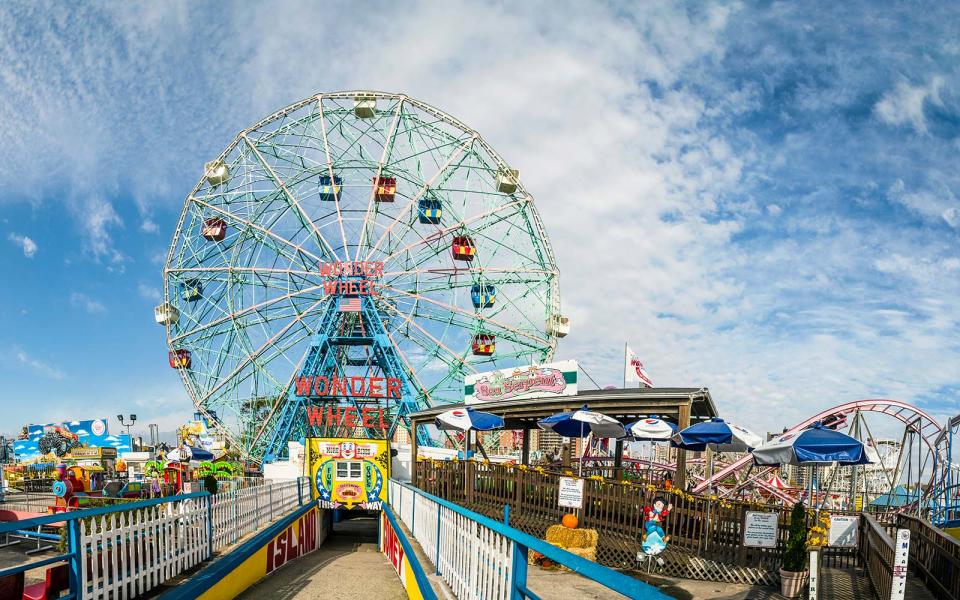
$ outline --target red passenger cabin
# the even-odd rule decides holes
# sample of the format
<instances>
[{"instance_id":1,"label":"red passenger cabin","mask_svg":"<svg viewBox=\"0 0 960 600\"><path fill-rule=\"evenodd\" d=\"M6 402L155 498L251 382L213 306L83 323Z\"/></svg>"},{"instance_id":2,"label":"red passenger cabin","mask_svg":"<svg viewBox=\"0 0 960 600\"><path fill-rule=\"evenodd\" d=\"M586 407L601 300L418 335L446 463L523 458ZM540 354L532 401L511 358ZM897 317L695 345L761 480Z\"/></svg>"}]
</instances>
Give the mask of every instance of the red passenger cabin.
<instances>
[{"instance_id":1,"label":"red passenger cabin","mask_svg":"<svg viewBox=\"0 0 960 600\"><path fill-rule=\"evenodd\" d=\"M453 238L452 247L453 258L456 260L465 261L469 262L473 260L476 254L476 247L472 239L468 236L457 236Z\"/></svg>"},{"instance_id":2,"label":"red passenger cabin","mask_svg":"<svg viewBox=\"0 0 960 600\"><path fill-rule=\"evenodd\" d=\"M204 221L202 232L202 236L209 241L223 241L225 238L227 226L225 220L218 218L212 218Z\"/></svg>"},{"instance_id":3,"label":"red passenger cabin","mask_svg":"<svg viewBox=\"0 0 960 600\"><path fill-rule=\"evenodd\" d=\"M177 349L169 352L169 364L171 368L179 369L182 368L190 368L192 363L191 358L191 351L184 349Z\"/></svg>"},{"instance_id":4,"label":"red passenger cabin","mask_svg":"<svg viewBox=\"0 0 960 600\"><path fill-rule=\"evenodd\" d=\"M478 334L474 336L472 347L472 351L474 355L483 356L489 356L494 354L495 348L495 336L491 334Z\"/></svg>"},{"instance_id":5,"label":"red passenger cabin","mask_svg":"<svg viewBox=\"0 0 960 600\"><path fill-rule=\"evenodd\" d=\"M383 176L381 177L374 177L373 180L375 188L375 200L378 202L394 202L397 184L395 177Z\"/></svg>"}]
</instances>

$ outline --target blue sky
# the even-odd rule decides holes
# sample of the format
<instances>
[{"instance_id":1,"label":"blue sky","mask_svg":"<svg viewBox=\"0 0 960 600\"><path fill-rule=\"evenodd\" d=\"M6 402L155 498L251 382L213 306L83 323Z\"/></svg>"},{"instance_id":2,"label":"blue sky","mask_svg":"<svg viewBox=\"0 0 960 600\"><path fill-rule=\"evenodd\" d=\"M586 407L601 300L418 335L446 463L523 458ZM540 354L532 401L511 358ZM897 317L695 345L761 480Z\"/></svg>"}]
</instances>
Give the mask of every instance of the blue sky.
<instances>
[{"instance_id":1,"label":"blue sky","mask_svg":"<svg viewBox=\"0 0 960 600\"><path fill-rule=\"evenodd\" d=\"M239 131L277 109L317 92L350 89L400 90L449 112L478 130L515 167L537 200L561 267L564 310L574 318L574 332L561 343L559 358L577 358L600 383L620 382L623 341L639 352L657 385L708 386L726 416L762 431L790 425L817 409L860 398L880 396L915 401L939 418L957 412L960 255L957 251L960 130L960 9L953 3L605 3L314 3L96 4L69 11L62 6L10 1L0 5L0 269L0 347L7 349L0 367L1 433L31 421L107 417L131 411L169 431L192 412L188 398L166 360L162 329L152 323L151 307L158 302L163 258L185 196L200 177L203 162L217 155Z\"/></svg>"}]
</instances>

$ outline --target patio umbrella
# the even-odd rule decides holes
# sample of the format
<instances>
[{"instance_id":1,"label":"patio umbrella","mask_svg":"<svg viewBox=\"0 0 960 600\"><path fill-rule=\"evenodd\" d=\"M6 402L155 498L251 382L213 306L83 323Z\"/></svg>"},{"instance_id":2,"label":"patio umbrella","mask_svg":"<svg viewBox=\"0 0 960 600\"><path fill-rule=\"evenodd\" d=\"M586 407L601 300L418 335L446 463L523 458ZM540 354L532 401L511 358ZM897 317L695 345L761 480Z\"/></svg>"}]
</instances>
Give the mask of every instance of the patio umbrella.
<instances>
[{"instance_id":1,"label":"patio umbrella","mask_svg":"<svg viewBox=\"0 0 960 600\"><path fill-rule=\"evenodd\" d=\"M435 419L435 424L438 429L447 431L452 430L463 431L469 437L469 430L486 431L503 428L504 424L503 418L493 414L475 410L470 407L451 409L439 414ZM477 444L485 458L488 458L482 444Z\"/></svg>"},{"instance_id":2,"label":"patio umbrella","mask_svg":"<svg viewBox=\"0 0 960 600\"><path fill-rule=\"evenodd\" d=\"M754 465L777 465L781 464L806 465L811 466L809 498L813 499L813 469L814 465L837 463L842 466L869 464L870 460L862 442L846 434L826 427L819 421L799 433L787 433L753 450ZM837 473L835 469L827 488L827 496Z\"/></svg>"},{"instance_id":3,"label":"patio umbrella","mask_svg":"<svg viewBox=\"0 0 960 600\"><path fill-rule=\"evenodd\" d=\"M504 419L494 414L475 410L471 407L451 409L439 414L435 419L435 426L441 430L452 430L467 431L471 430L487 431L504 427Z\"/></svg>"},{"instance_id":4,"label":"patio umbrella","mask_svg":"<svg viewBox=\"0 0 960 600\"><path fill-rule=\"evenodd\" d=\"M670 441L677 431L677 426L669 422L663 420L652 414L650 417L639 420L626 426L626 437L634 441L661 441L666 442Z\"/></svg>"},{"instance_id":5,"label":"patio umbrella","mask_svg":"<svg viewBox=\"0 0 960 600\"><path fill-rule=\"evenodd\" d=\"M763 441L761 437L742 427L728 423L721 418L712 418L711 420L694 424L679 432L673 437L672 442L674 446L693 451L704 451L708 447L715 452L746 452L761 445Z\"/></svg>"},{"instance_id":6,"label":"patio umbrella","mask_svg":"<svg viewBox=\"0 0 960 600\"><path fill-rule=\"evenodd\" d=\"M648 461L648 481L650 480L652 472L653 448L653 443L664 442L669 442L677 431L677 426L667 421L662 420L655 415L651 415L647 418L641 419L626 426L626 438L635 441L643 441L650 442L650 453Z\"/></svg>"},{"instance_id":7,"label":"patio umbrella","mask_svg":"<svg viewBox=\"0 0 960 600\"><path fill-rule=\"evenodd\" d=\"M784 434L773 440L754 449L752 454L755 465L774 465L785 464L798 465L829 464L835 462L841 465L856 465L869 464L870 462L862 442L844 433L826 428L818 422L801 432Z\"/></svg>"},{"instance_id":8,"label":"patio umbrella","mask_svg":"<svg viewBox=\"0 0 960 600\"><path fill-rule=\"evenodd\" d=\"M759 436L742 427L728 423L721 418L714 418L710 420L694 424L678 432L671 441L672 445L681 448L694 451L705 451L708 447L715 452L744 452L749 451L762 444L763 439ZM714 468L714 457L712 452L709 457L708 472L707 478L712 479ZM708 501L707 506L707 519L709 528L711 505ZM713 493L713 485L711 481L710 490Z\"/></svg>"},{"instance_id":9,"label":"patio umbrella","mask_svg":"<svg viewBox=\"0 0 960 600\"><path fill-rule=\"evenodd\" d=\"M622 438L626 434L624 427L619 421L601 413L589 411L586 404L580 410L555 414L538 421L538 425L542 429L552 431L564 437L571 438L575 437L584 438L592 434L596 437L611 438ZM583 461L581 456L579 474L582 475L582 466Z\"/></svg>"}]
</instances>

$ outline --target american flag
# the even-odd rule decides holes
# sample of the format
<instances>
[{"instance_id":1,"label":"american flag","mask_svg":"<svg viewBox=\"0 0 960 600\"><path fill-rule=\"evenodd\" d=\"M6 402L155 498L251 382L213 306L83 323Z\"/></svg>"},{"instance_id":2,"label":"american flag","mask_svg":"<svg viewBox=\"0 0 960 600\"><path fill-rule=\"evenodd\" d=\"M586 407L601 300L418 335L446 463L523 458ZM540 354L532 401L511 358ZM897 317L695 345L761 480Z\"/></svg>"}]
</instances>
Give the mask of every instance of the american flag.
<instances>
[{"instance_id":1,"label":"american flag","mask_svg":"<svg viewBox=\"0 0 960 600\"><path fill-rule=\"evenodd\" d=\"M361 299L358 297L351 297L347 298L340 298L339 305L339 312L361 312Z\"/></svg>"}]
</instances>

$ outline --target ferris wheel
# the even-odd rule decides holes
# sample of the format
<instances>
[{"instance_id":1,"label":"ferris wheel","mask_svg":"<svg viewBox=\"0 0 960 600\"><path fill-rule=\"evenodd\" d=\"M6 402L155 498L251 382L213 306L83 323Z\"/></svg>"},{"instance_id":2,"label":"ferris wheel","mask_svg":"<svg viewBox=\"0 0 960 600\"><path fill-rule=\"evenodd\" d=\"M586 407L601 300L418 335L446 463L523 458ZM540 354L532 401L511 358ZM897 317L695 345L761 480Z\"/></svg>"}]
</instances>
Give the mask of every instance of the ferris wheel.
<instances>
[{"instance_id":1,"label":"ferris wheel","mask_svg":"<svg viewBox=\"0 0 960 600\"><path fill-rule=\"evenodd\" d=\"M392 375L402 380L405 410L462 400L465 374L547 361L554 355L556 340L569 332L569 320L560 314L557 264L533 200L511 167L472 129L438 109L402 95L362 91L321 94L286 107L240 133L216 160L206 163L202 178L187 198L165 262L164 302L155 309L155 320L166 327L170 366L177 369L192 400L246 456L259 459L287 433L280 421L291 409L297 380L308 364L323 363L336 375ZM394 422L402 416L399 401L386 414Z\"/></svg>"}]
</instances>

